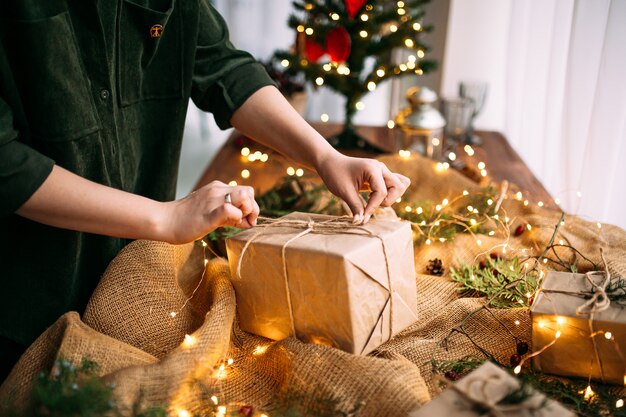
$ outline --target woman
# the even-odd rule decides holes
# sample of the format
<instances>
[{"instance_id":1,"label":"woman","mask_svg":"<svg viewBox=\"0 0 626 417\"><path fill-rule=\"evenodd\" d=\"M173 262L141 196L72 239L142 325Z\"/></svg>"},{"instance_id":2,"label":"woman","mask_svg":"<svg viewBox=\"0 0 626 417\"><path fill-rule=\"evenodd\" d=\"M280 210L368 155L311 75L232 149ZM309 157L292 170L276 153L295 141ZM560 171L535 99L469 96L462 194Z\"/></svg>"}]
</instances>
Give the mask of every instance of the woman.
<instances>
[{"instance_id":1,"label":"woman","mask_svg":"<svg viewBox=\"0 0 626 417\"><path fill-rule=\"evenodd\" d=\"M390 205L405 191L410 181L374 160L347 157L337 152L289 106L260 65L247 53L236 50L229 41L224 21L206 1L136 0L69 2L62 0L8 0L0 6L0 155L0 332L0 378L4 379L25 348L63 313L72 310L82 312L104 269L129 239L153 239L177 244L190 242L223 225L253 226L259 213L252 189L213 182L182 199L174 202L176 176L186 110L190 97L200 109L211 112L222 129L231 126L317 172L332 192L347 202L357 223L366 222L379 205ZM358 191L367 182L372 191L366 205L360 199Z\"/></svg>"}]
</instances>

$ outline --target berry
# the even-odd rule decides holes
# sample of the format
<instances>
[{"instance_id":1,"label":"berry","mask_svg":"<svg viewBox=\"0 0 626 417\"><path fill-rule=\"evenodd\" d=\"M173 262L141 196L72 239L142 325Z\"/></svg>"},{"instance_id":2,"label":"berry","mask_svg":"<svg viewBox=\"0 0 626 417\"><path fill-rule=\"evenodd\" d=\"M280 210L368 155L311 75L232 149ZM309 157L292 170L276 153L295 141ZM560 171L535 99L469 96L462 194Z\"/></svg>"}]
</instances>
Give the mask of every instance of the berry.
<instances>
[{"instance_id":1,"label":"berry","mask_svg":"<svg viewBox=\"0 0 626 417\"><path fill-rule=\"evenodd\" d=\"M520 236L524 233L525 229L525 226L523 225L518 225L514 232L514 234L516 237Z\"/></svg>"},{"instance_id":2,"label":"berry","mask_svg":"<svg viewBox=\"0 0 626 417\"><path fill-rule=\"evenodd\" d=\"M500 273L497 269L493 268L492 269L492 273L494 277L497 277L501 274Z\"/></svg>"},{"instance_id":3,"label":"berry","mask_svg":"<svg viewBox=\"0 0 626 417\"><path fill-rule=\"evenodd\" d=\"M520 341L521 342L518 342L516 346L517 354L520 355L524 355L529 352L529 347L528 343Z\"/></svg>"},{"instance_id":4,"label":"berry","mask_svg":"<svg viewBox=\"0 0 626 417\"><path fill-rule=\"evenodd\" d=\"M481 269L485 269L487 266L487 264L485 260L481 260L479 263L480 270Z\"/></svg>"},{"instance_id":5,"label":"berry","mask_svg":"<svg viewBox=\"0 0 626 417\"><path fill-rule=\"evenodd\" d=\"M250 417L253 416L254 412L254 410L252 406L248 405L243 405L239 410L239 414L246 417Z\"/></svg>"},{"instance_id":6,"label":"berry","mask_svg":"<svg viewBox=\"0 0 626 417\"><path fill-rule=\"evenodd\" d=\"M494 252L490 253L490 258L494 260L497 260L499 258L499 254L497 252Z\"/></svg>"},{"instance_id":7,"label":"berry","mask_svg":"<svg viewBox=\"0 0 626 417\"><path fill-rule=\"evenodd\" d=\"M448 370L450 371L446 371L444 375L448 380L453 381L457 381L459 378L460 380L460 375L456 372L452 370Z\"/></svg>"},{"instance_id":8,"label":"berry","mask_svg":"<svg viewBox=\"0 0 626 417\"><path fill-rule=\"evenodd\" d=\"M521 356L518 354L512 354L510 358L510 364L515 367L519 365L521 362Z\"/></svg>"}]
</instances>

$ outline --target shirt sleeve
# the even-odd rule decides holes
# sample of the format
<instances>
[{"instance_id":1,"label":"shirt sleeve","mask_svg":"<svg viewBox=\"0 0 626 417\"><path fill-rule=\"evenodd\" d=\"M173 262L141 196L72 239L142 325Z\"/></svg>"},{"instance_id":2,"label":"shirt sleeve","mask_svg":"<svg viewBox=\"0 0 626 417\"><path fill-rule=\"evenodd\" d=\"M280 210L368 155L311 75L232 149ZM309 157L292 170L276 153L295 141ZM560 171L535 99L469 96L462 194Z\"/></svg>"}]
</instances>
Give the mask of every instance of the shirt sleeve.
<instances>
[{"instance_id":1,"label":"shirt sleeve","mask_svg":"<svg viewBox=\"0 0 626 417\"><path fill-rule=\"evenodd\" d=\"M204 0L199 4L199 31L192 85L191 98L200 109L213 113L218 126L223 129L231 127L230 120L233 114L251 95L262 87L275 84L269 76L262 65L255 60L249 53L236 49L230 41L227 27L225 21L213 7Z\"/></svg>"},{"instance_id":2,"label":"shirt sleeve","mask_svg":"<svg viewBox=\"0 0 626 417\"><path fill-rule=\"evenodd\" d=\"M54 165L54 161L19 141L19 132L14 129L12 111L6 102L0 98L0 217L13 213L21 207L43 183L49 175Z\"/></svg>"}]
</instances>

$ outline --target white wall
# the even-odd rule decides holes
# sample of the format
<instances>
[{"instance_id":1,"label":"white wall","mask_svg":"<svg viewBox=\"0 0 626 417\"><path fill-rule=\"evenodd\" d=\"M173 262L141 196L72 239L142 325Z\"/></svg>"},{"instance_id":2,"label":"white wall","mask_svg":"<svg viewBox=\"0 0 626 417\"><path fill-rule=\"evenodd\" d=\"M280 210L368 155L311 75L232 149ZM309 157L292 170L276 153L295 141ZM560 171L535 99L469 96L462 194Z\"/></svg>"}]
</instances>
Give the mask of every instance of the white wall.
<instances>
[{"instance_id":1,"label":"white wall","mask_svg":"<svg viewBox=\"0 0 626 417\"><path fill-rule=\"evenodd\" d=\"M504 131L505 105L507 40L511 0L451 0L442 72L442 81L441 92L443 97L458 97L458 81L488 81L489 85L485 107L476 119L476 125L479 129Z\"/></svg>"}]
</instances>

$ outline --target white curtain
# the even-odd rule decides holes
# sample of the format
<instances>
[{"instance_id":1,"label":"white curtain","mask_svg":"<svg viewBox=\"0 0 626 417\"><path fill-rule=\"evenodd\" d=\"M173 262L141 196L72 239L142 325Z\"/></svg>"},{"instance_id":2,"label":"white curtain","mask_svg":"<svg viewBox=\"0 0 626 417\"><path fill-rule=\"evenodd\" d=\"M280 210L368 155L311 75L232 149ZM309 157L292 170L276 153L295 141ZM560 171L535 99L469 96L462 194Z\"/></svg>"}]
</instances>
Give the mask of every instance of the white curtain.
<instances>
[{"instance_id":1,"label":"white curtain","mask_svg":"<svg viewBox=\"0 0 626 417\"><path fill-rule=\"evenodd\" d=\"M444 69L444 87L451 91L462 72L473 73L478 65L482 68L481 75L497 88L491 93L502 102L503 116L493 111L488 119L479 120L478 125L500 128L530 168L565 210L591 220L610 223L626 228L626 177L623 165L626 160L626 0L452 0L446 57L455 56L457 50L470 57L475 52L480 56L484 55L483 45L493 45L496 38L505 48L495 46L484 62L465 61L466 68ZM489 28L482 39L466 35L472 27ZM454 20L462 20L469 12L473 18L470 24L454 25ZM493 15L494 7L499 12Z\"/></svg>"}]
</instances>

